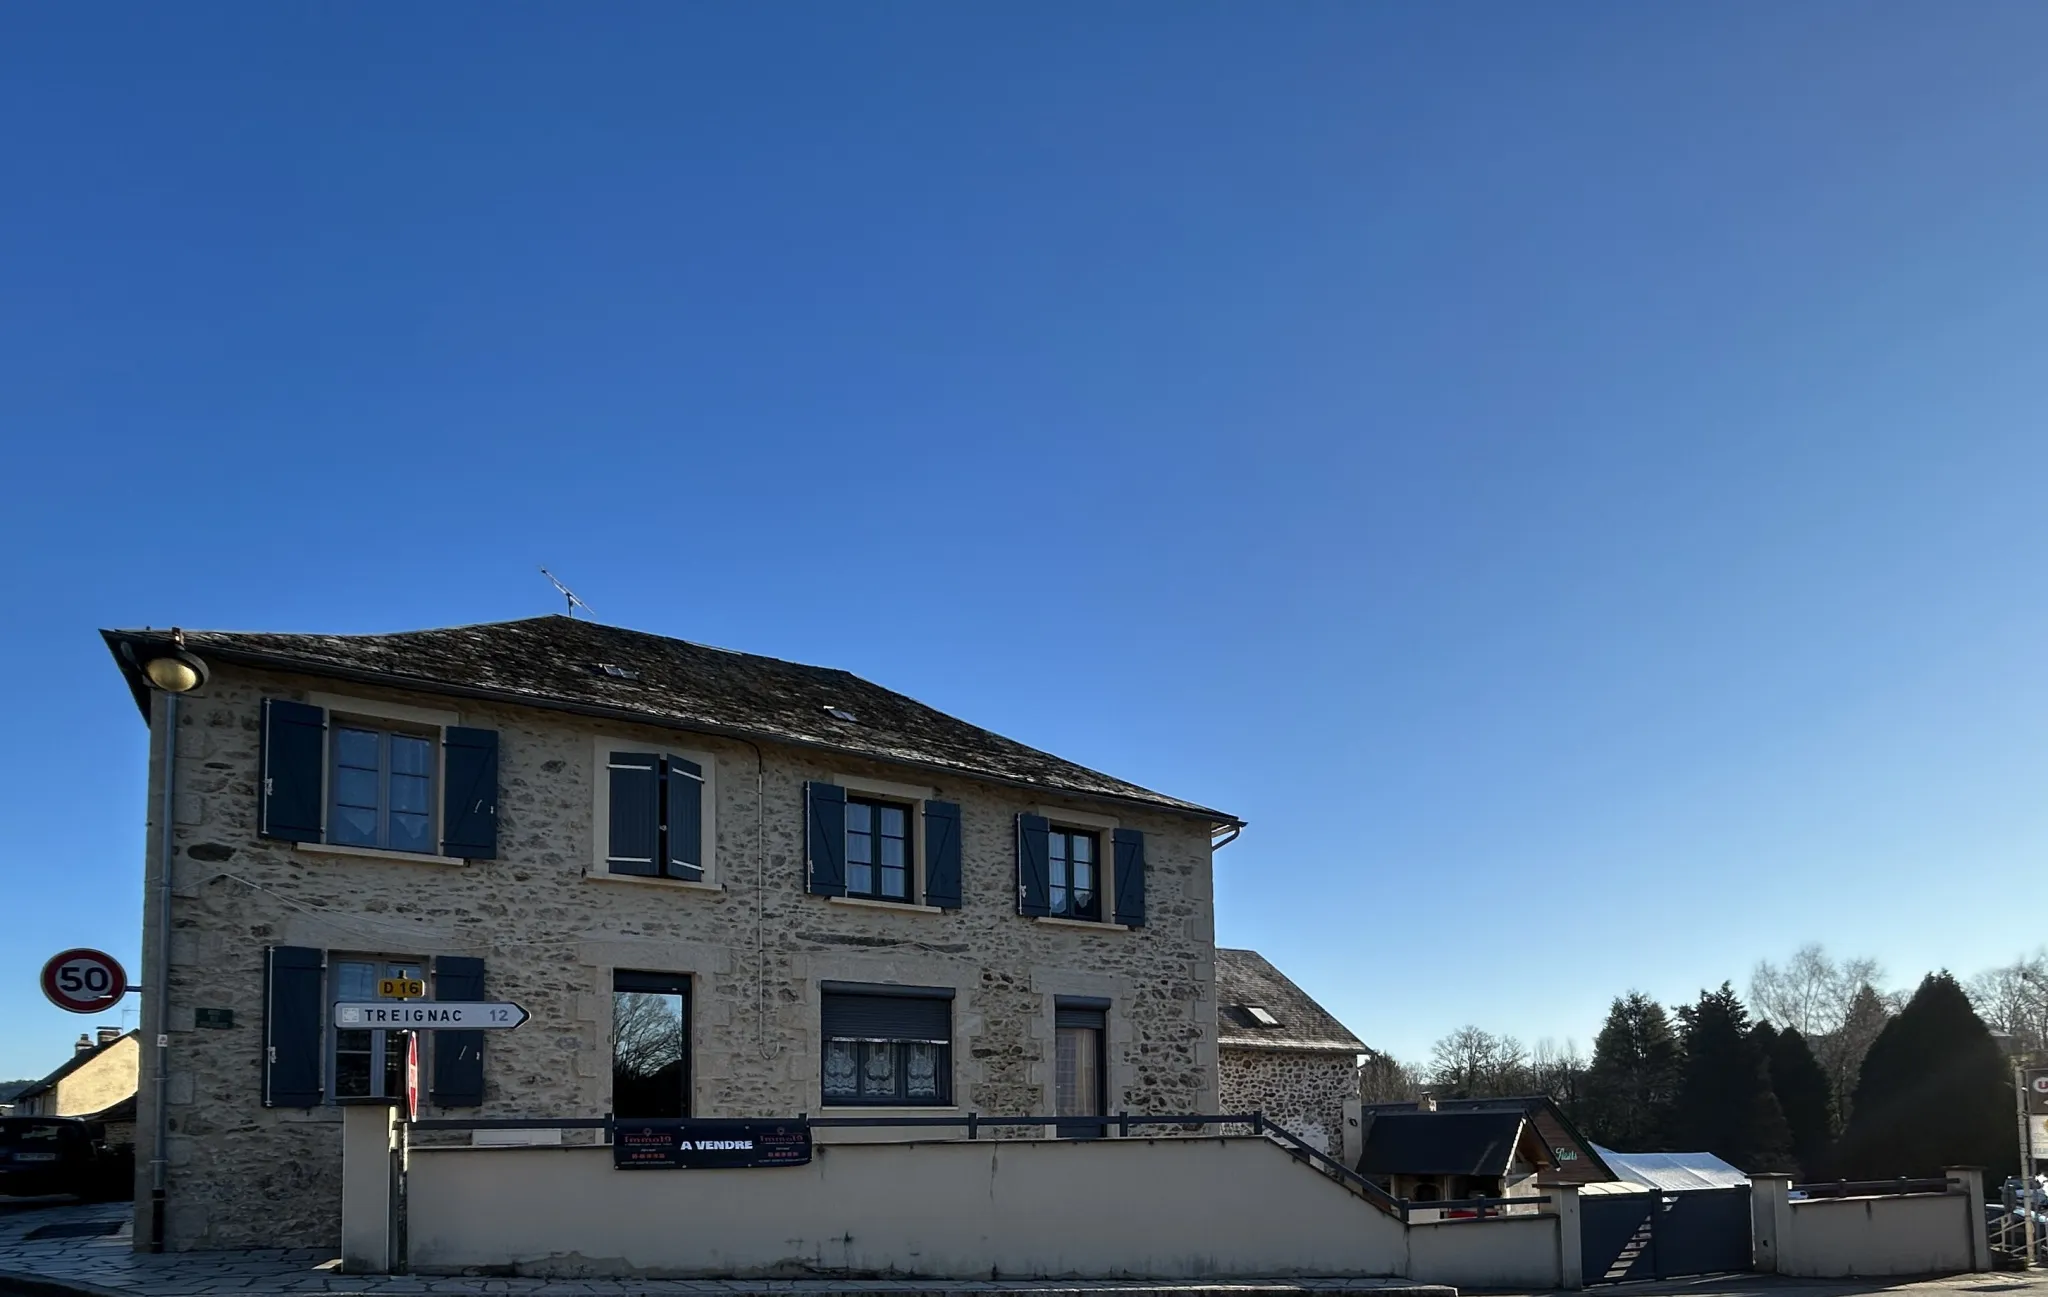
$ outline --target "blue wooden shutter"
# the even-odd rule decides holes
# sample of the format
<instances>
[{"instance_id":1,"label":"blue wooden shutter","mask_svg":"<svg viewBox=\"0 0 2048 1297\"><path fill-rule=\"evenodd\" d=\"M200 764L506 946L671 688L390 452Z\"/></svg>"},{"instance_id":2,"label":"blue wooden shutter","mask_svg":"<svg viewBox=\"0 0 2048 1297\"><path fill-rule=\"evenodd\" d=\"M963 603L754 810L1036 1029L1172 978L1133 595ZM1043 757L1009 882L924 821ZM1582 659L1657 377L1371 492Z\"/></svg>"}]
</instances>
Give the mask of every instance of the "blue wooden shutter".
<instances>
[{"instance_id":1,"label":"blue wooden shutter","mask_svg":"<svg viewBox=\"0 0 2048 1297\"><path fill-rule=\"evenodd\" d=\"M666 758L665 822L668 859L667 873L671 877L693 881L702 881L704 856L702 804L704 787L701 767L693 762L674 756Z\"/></svg>"},{"instance_id":2,"label":"blue wooden shutter","mask_svg":"<svg viewBox=\"0 0 2048 1297\"><path fill-rule=\"evenodd\" d=\"M962 903L961 874L961 813L958 804L939 801L928 801L924 803L925 904L945 909L959 909Z\"/></svg>"},{"instance_id":3,"label":"blue wooden shutter","mask_svg":"<svg viewBox=\"0 0 2048 1297\"><path fill-rule=\"evenodd\" d=\"M807 830L808 890L813 894L839 896L845 895L845 791L842 787L819 781L810 781L805 783L805 795Z\"/></svg>"},{"instance_id":4,"label":"blue wooden shutter","mask_svg":"<svg viewBox=\"0 0 2048 1297\"><path fill-rule=\"evenodd\" d=\"M498 774L498 731L459 727L444 730L443 855L467 859L493 859L496 853Z\"/></svg>"},{"instance_id":5,"label":"blue wooden shutter","mask_svg":"<svg viewBox=\"0 0 2048 1297\"><path fill-rule=\"evenodd\" d=\"M1017 855L1018 912L1027 916L1044 916L1050 914L1049 851L1049 822L1045 817L1021 812L1017 817L1018 850Z\"/></svg>"},{"instance_id":6,"label":"blue wooden shutter","mask_svg":"<svg viewBox=\"0 0 2048 1297\"><path fill-rule=\"evenodd\" d=\"M607 864L611 873L656 876L661 872L660 849L659 758L649 753L612 752L608 754L609 810Z\"/></svg>"},{"instance_id":7,"label":"blue wooden shutter","mask_svg":"<svg viewBox=\"0 0 2048 1297\"><path fill-rule=\"evenodd\" d=\"M1137 830L1117 828L1113 835L1114 869L1114 919L1119 924L1134 927L1144 926L1145 921L1145 877L1146 871L1144 834Z\"/></svg>"},{"instance_id":8,"label":"blue wooden shutter","mask_svg":"<svg viewBox=\"0 0 2048 1297\"><path fill-rule=\"evenodd\" d=\"M263 1103L265 1107L308 1108L319 1106L324 1098L322 1078L323 1055L324 951L314 948L281 946L265 948Z\"/></svg>"},{"instance_id":9,"label":"blue wooden shutter","mask_svg":"<svg viewBox=\"0 0 2048 1297\"><path fill-rule=\"evenodd\" d=\"M323 791L326 757L326 716L322 708L283 699L262 700L261 768L259 834L294 842L320 842L323 837L324 814Z\"/></svg>"},{"instance_id":10,"label":"blue wooden shutter","mask_svg":"<svg viewBox=\"0 0 2048 1297\"><path fill-rule=\"evenodd\" d=\"M483 1055L485 1031L439 1031L431 1032L432 1072L428 1098L437 1108L480 1107L483 1101ZM434 999L441 1001L478 1001L484 995L484 961L478 958L441 955L433 960Z\"/></svg>"}]
</instances>

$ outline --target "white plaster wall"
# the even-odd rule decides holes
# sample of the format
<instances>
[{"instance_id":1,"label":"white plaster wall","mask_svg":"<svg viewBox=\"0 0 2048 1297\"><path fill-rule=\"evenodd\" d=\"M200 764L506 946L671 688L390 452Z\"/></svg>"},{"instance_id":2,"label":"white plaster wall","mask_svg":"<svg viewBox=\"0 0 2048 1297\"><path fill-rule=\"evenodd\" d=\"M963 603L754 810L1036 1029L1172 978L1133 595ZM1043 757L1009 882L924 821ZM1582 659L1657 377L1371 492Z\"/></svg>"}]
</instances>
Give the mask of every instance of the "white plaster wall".
<instances>
[{"instance_id":1,"label":"white plaster wall","mask_svg":"<svg viewBox=\"0 0 2048 1297\"><path fill-rule=\"evenodd\" d=\"M911 1275L963 1279L1059 1277L1184 1279L1227 1276L1398 1275L1408 1263L1404 1227L1263 1138L1245 1137L1086 1141L993 1141L821 1147L809 1167L714 1171L619 1171L606 1148L414 1149L408 1187L411 1263L422 1273L511 1264L521 1273L555 1275ZM1533 1263L1549 1234L1524 1223L1490 1222L1445 1232L1428 1263L1509 1286L1551 1287L1556 1276L1554 1243Z\"/></svg>"},{"instance_id":2,"label":"white plaster wall","mask_svg":"<svg viewBox=\"0 0 2048 1297\"><path fill-rule=\"evenodd\" d=\"M1550 1289L1560 1285L1560 1260L1557 1216L1546 1215L1414 1225L1408 1228L1409 1277L1427 1282L1486 1289Z\"/></svg>"},{"instance_id":3,"label":"white plaster wall","mask_svg":"<svg viewBox=\"0 0 2048 1297\"><path fill-rule=\"evenodd\" d=\"M1984 1229L1983 1221L1970 1219L1971 1199L1965 1194L1807 1200L1790 1203L1788 1236L1778 1240L1778 1272L1799 1277L1828 1278L1920 1275L1964 1272L1972 1269L1971 1231Z\"/></svg>"}]
</instances>

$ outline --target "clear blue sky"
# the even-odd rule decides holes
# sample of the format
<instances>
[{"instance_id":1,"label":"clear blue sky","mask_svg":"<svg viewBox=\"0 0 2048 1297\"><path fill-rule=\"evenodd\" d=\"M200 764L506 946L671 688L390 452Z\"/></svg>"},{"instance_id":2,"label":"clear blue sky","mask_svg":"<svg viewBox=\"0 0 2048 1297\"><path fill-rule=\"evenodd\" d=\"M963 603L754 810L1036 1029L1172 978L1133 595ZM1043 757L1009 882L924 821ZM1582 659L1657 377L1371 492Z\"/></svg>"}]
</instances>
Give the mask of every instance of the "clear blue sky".
<instances>
[{"instance_id":1,"label":"clear blue sky","mask_svg":"<svg viewBox=\"0 0 2048 1297\"><path fill-rule=\"evenodd\" d=\"M1633 986L1676 1000L1811 939L1880 957L1901 981L1944 963L1966 973L2038 944L2048 803L2042 559L2048 534L2048 6L1980 4L572 5L14 7L0 22L0 411L9 499L0 514L0 669L9 706L0 766L0 1076L45 1071L85 1021L43 1006L33 975L62 943L138 950L146 733L94 632L105 625L370 631L528 616L557 606L534 566L553 566L610 622L850 669L1020 739L1252 821L1218 860L1219 940L1261 949L1377 1046L1413 1056L1456 1025L1589 1041L1609 997Z\"/></svg>"}]
</instances>

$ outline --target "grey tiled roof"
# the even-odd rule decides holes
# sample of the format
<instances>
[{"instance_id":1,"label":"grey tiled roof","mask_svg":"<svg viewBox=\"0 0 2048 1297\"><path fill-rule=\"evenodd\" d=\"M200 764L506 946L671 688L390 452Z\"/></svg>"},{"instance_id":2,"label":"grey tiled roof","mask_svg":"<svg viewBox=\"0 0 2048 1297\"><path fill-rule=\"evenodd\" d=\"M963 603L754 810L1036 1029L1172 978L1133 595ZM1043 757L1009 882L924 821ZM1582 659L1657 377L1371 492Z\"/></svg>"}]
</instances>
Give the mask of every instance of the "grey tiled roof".
<instances>
[{"instance_id":1,"label":"grey tiled roof","mask_svg":"<svg viewBox=\"0 0 2048 1297\"><path fill-rule=\"evenodd\" d=\"M385 634L345 635L185 631L186 648L204 658L474 697L484 697L604 715L635 717L687 729L809 746L1042 790L1118 800L1236 825L1236 817L1119 780L977 727L842 670L799 664L557 615L522 620ZM145 711L142 678L119 648L169 643L166 631L102 631ZM606 674L601 663L623 668L630 677Z\"/></svg>"},{"instance_id":2,"label":"grey tiled roof","mask_svg":"<svg viewBox=\"0 0 2048 1297\"><path fill-rule=\"evenodd\" d=\"M1358 1053L1367 1049L1345 1026L1256 951L1222 948L1216 950L1216 990L1220 1046ZM1260 1007L1277 1020L1278 1026L1263 1025L1248 1009Z\"/></svg>"}]
</instances>

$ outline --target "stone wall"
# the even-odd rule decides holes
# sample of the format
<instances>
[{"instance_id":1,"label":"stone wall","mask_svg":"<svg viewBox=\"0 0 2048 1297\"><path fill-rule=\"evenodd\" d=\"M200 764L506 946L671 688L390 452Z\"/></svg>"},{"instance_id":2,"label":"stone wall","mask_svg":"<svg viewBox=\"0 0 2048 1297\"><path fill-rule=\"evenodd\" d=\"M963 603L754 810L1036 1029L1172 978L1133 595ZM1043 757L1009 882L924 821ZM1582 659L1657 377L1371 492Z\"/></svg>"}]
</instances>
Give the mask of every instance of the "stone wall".
<instances>
[{"instance_id":1,"label":"stone wall","mask_svg":"<svg viewBox=\"0 0 2048 1297\"><path fill-rule=\"evenodd\" d=\"M261 1107L264 947L296 944L348 955L483 957L486 995L524 1003L533 1021L487 1040L484 1108L421 1116L598 1116L610 1109L610 978L615 967L681 973L691 977L693 1105L698 1116L785 1115L820 1111L819 981L831 979L954 987L954 1111L1051 1113L1054 996L1109 996L1109 1109L1176 1114L1210 1109L1217 1097L1210 848L1206 823L1193 818L1051 796L815 751L750 744L562 714L216 666L210 684L180 701L173 882L168 1246L334 1245L339 1235L340 1110ZM444 711L501 734L498 859L465 863L299 847L257 836L260 704L265 695L326 703L328 693ZM962 805L964 907L955 913L829 900L804 891L802 783L808 779L892 781ZM592 876L598 738L700 752L709 758L715 847L705 885ZM1015 913L1014 814L1034 807L1111 817L1148 835L1147 926L1132 931L1021 918ZM154 699L148 881L154 883L165 699ZM194 1030L196 1007L232 1009L233 1028ZM152 1081L143 1076L140 1129L151 1129ZM145 997L144 1038L157 1031L153 997ZM147 1242L147 1212L139 1210L136 1241Z\"/></svg>"},{"instance_id":2,"label":"stone wall","mask_svg":"<svg viewBox=\"0 0 2048 1297\"><path fill-rule=\"evenodd\" d=\"M1357 1096L1357 1069L1353 1054L1224 1046L1219 1053L1219 1091L1223 1112L1257 1112L1331 1155L1340 1155L1344 1102Z\"/></svg>"}]
</instances>

